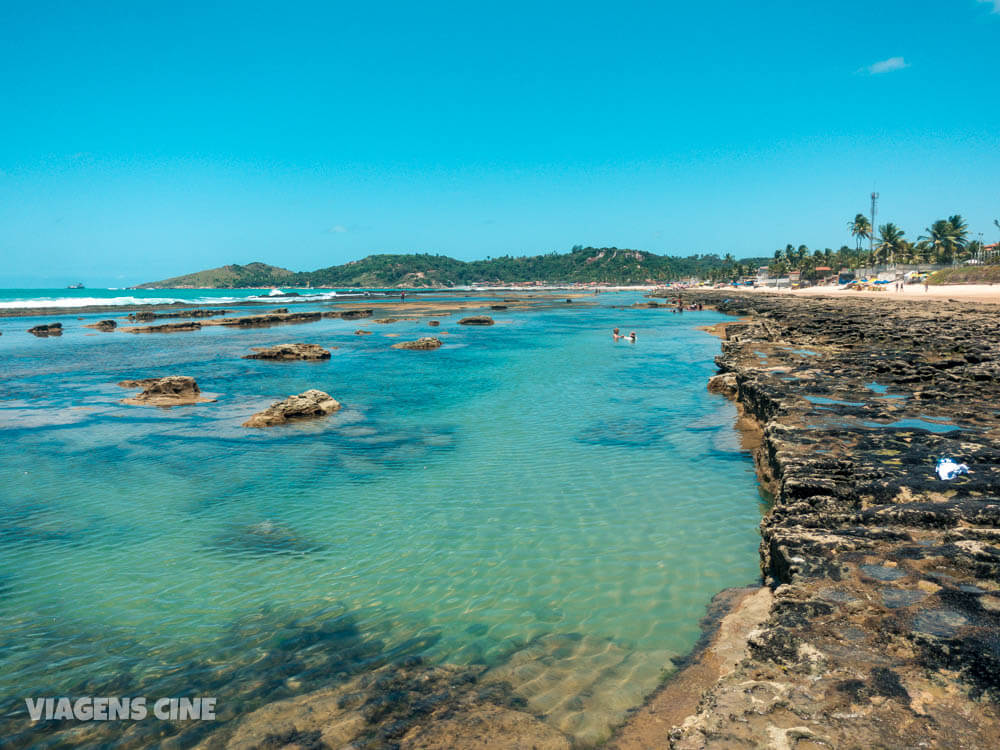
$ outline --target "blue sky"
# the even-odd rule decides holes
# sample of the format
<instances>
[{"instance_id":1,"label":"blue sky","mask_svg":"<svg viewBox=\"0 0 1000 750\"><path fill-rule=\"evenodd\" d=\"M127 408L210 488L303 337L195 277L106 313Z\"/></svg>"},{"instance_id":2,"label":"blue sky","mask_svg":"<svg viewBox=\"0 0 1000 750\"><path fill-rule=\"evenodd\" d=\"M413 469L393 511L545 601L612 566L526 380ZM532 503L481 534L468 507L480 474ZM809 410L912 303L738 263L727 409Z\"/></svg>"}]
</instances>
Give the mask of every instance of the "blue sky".
<instances>
[{"instance_id":1,"label":"blue sky","mask_svg":"<svg viewBox=\"0 0 1000 750\"><path fill-rule=\"evenodd\" d=\"M126 285L232 262L264 261L304 271L379 252L438 252L465 259L566 250L575 244L628 246L667 253L732 252L740 257L767 254L789 242L817 247L852 245L846 222L866 206L873 186L881 193L880 221L894 220L914 239L935 219L961 212L974 232L995 241L1000 204L1000 0L876 0L736 2L260 3L6 2L0 15L0 286Z\"/></svg>"}]
</instances>

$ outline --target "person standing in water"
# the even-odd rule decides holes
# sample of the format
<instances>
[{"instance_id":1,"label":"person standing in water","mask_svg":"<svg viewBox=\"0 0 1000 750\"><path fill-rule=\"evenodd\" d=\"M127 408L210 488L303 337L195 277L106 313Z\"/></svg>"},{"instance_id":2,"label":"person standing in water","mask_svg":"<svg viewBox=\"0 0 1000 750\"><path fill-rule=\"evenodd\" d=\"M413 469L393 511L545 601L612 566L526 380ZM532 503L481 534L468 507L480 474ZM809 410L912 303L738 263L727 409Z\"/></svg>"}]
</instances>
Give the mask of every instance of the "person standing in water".
<instances>
[{"instance_id":1,"label":"person standing in water","mask_svg":"<svg viewBox=\"0 0 1000 750\"><path fill-rule=\"evenodd\" d=\"M630 344L631 343L635 343L636 341L636 333L635 331L631 331L629 335Z\"/></svg>"},{"instance_id":2,"label":"person standing in water","mask_svg":"<svg viewBox=\"0 0 1000 750\"><path fill-rule=\"evenodd\" d=\"M619 333L619 329L620 328L616 327L613 330L613 340L617 341L620 338L622 338L621 334Z\"/></svg>"}]
</instances>

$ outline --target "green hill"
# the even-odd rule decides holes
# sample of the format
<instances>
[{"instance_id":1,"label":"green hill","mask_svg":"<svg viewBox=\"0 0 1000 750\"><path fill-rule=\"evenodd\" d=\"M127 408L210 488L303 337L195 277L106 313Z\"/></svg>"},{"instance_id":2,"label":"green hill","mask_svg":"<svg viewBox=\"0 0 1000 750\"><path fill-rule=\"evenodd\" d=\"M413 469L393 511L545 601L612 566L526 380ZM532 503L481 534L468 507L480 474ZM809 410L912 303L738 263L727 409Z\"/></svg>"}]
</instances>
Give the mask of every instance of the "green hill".
<instances>
[{"instance_id":1,"label":"green hill","mask_svg":"<svg viewBox=\"0 0 1000 750\"><path fill-rule=\"evenodd\" d=\"M273 286L282 283L288 283L286 279L295 274L286 269L258 262L245 265L230 265L171 278L160 281L141 284L138 288L247 288Z\"/></svg>"},{"instance_id":2,"label":"green hill","mask_svg":"<svg viewBox=\"0 0 1000 750\"><path fill-rule=\"evenodd\" d=\"M709 270L723 267L724 261L716 254L694 255L682 258L629 249L577 247L570 252L518 257L508 256L467 262L441 255L419 254L377 254L356 261L308 272L293 272L259 263L242 266L230 266L141 285L145 288L159 288L201 286L229 287L252 286L277 286L327 288L448 287L482 283L497 284L537 281L545 283L600 282L619 284L638 284L669 281L695 276L705 276ZM763 264L766 259L752 259Z\"/></svg>"}]
</instances>

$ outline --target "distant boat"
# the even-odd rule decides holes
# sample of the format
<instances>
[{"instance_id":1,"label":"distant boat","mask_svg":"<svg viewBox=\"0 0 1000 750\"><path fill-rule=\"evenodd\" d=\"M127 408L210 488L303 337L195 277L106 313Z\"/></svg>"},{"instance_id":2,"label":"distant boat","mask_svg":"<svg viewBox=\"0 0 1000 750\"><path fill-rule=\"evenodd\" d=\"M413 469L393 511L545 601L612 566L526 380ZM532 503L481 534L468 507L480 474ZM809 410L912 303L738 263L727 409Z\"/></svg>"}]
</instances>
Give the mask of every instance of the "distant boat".
<instances>
[{"instance_id":1,"label":"distant boat","mask_svg":"<svg viewBox=\"0 0 1000 750\"><path fill-rule=\"evenodd\" d=\"M76 283L68 286L67 285L67 289L83 289L85 288L83 283L79 282Z\"/></svg>"}]
</instances>

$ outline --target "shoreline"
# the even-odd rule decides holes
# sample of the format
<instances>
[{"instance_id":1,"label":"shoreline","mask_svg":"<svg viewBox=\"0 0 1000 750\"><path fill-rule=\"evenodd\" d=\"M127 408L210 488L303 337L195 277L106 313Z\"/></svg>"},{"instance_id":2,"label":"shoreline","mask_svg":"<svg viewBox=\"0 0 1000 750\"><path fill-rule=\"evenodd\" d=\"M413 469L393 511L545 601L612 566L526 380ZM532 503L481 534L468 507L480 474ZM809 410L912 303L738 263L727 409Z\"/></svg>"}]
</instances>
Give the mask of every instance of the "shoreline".
<instances>
[{"instance_id":1,"label":"shoreline","mask_svg":"<svg viewBox=\"0 0 1000 750\"><path fill-rule=\"evenodd\" d=\"M697 709L682 719L657 703L657 696L620 727L610 748L632 748L628 738L643 735L648 746L703 749L724 742L745 746L875 746L908 749L917 737L930 746L985 748L1000 744L1000 656L990 644L1000 628L1000 433L998 399L1000 362L994 343L1000 330L993 308L937 296L926 308L892 296L770 294L691 290L683 294L742 319L707 329L724 340L715 387L735 401L741 413L736 426L759 434L760 444L752 451L761 485L774 491L774 502L761 523L760 567L773 600L758 627L736 633L730 647L740 651L738 665L710 682L694 680L691 689L700 691ZM973 466L973 473L947 483L934 476L934 456L951 454ZM676 674L659 691L665 697Z\"/></svg>"}]
</instances>

